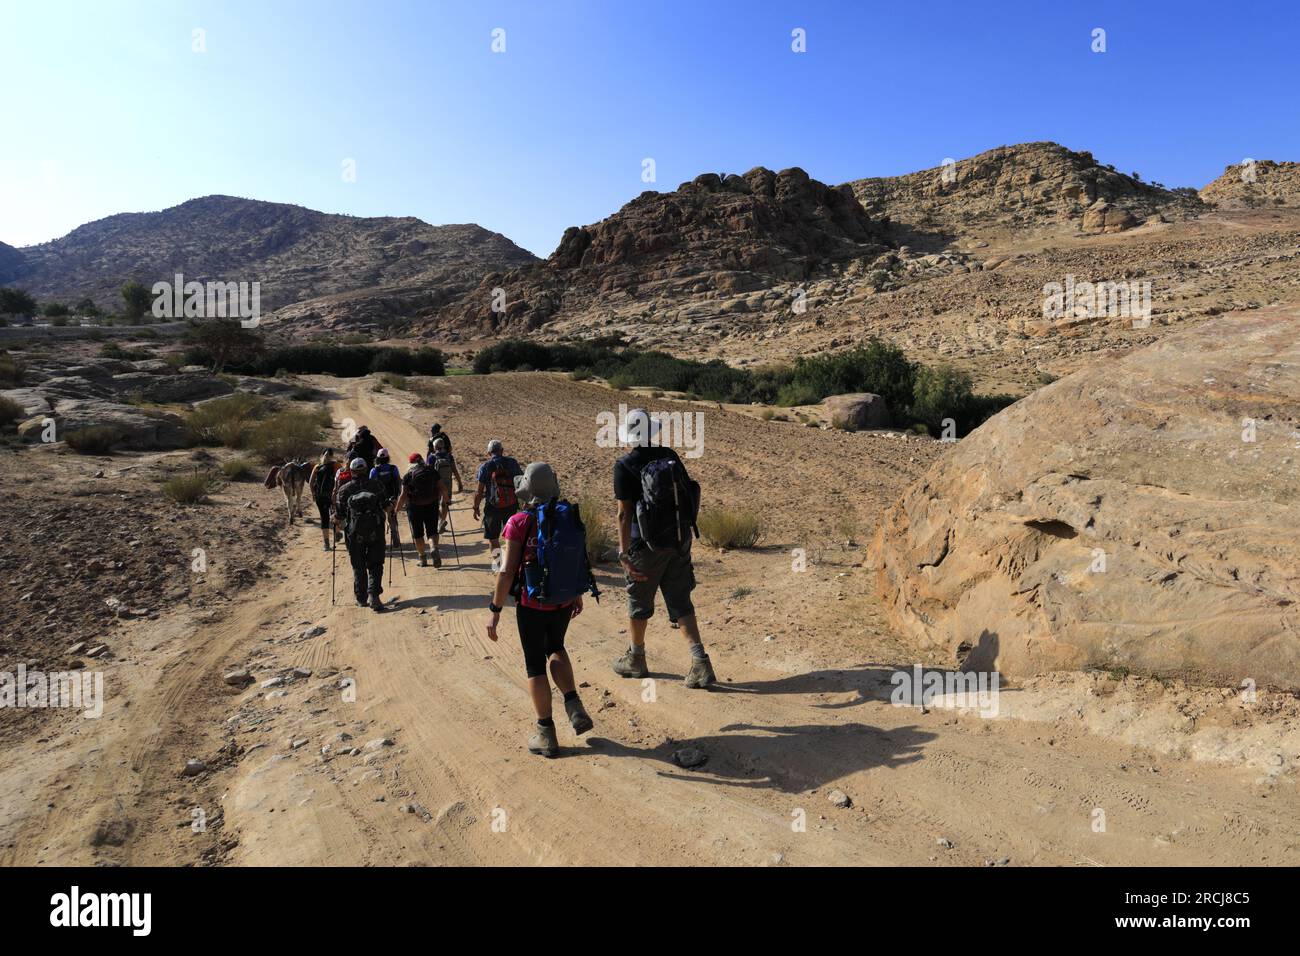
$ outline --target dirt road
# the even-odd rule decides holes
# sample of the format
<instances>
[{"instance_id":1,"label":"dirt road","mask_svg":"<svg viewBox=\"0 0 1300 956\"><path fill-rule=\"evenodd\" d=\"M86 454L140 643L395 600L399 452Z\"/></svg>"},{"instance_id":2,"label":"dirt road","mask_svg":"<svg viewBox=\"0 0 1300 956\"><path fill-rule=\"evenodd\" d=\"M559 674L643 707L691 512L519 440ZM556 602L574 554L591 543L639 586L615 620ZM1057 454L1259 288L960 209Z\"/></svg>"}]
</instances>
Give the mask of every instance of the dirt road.
<instances>
[{"instance_id":1,"label":"dirt road","mask_svg":"<svg viewBox=\"0 0 1300 956\"><path fill-rule=\"evenodd\" d=\"M685 643L659 614L650 625L650 682L620 680L608 668L627 641L618 579L604 570L605 597L575 620L567 643L596 729L578 742L561 722L562 757L547 761L523 749L531 722L522 659L509 609L496 645L484 633L491 558L472 531L467 496L456 496L460 568L445 540L443 569L396 568L385 615L353 607L341 561L337 605L330 606L330 557L307 527L254 598L212 624L163 620L138 638L151 646L105 719L65 726L23 770L0 778L0 806L13 814L0 862L303 864L986 864L1283 864L1300 860L1300 816L1291 773L1262 777L1258 768L1162 756L1092 733L1072 713L1046 722L891 706L890 675L916 662L881 623L858 552L833 543L837 534L866 540L879 509L942 450L932 443L818 431L705 408L706 454L692 465L709 499L757 506L769 520L765 546L754 552L697 551L700 617L721 684L711 692L684 690ZM449 378L437 383L433 408L413 408L409 392L373 392L373 382L336 383L335 419L369 424L400 460L421 447L430 420L445 422L467 473L489 437L501 437L522 462L546 456L567 486L607 497L608 469L617 452L595 446L595 414L629 397L591 385L534 375ZM224 685L221 674L246 665L258 681L243 691ZM688 747L706 755L703 766L682 768L672 755ZM94 837L114 820L128 835L119 841ZM180 771L193 756L209 768L192 779ZM807 551L807 571L791 566L795 548ZM833 806L830 791L846 794L852 806Z\"/></svg>"}]
</instances>

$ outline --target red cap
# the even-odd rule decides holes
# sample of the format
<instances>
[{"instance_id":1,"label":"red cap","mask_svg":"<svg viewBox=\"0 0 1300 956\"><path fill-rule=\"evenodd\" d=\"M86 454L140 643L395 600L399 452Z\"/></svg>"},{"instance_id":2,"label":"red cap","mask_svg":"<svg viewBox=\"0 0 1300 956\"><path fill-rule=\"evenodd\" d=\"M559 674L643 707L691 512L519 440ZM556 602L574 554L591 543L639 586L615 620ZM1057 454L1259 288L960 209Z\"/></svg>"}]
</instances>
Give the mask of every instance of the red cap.
<instances>
[{"instance_id":1,"label":"red cap","mask_svg":"<svg viewBox=\"0 0 1300 956\"><path fill-rule=\"evenodd\" d=\"M414 463L418 462L422 460L422 456L417 452L412 452L408 458L408 463Z\"/></svg>"}]
</instances>

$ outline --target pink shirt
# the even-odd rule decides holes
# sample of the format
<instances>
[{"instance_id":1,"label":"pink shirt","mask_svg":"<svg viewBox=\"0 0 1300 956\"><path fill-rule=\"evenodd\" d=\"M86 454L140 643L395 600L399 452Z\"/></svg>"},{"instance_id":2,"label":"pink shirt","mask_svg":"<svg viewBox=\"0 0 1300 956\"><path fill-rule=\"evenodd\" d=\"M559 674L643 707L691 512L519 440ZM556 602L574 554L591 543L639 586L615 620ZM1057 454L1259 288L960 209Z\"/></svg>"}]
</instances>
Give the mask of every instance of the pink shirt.
<instances>
[{"instance_id":1,"label":"pink shirt","mask_svg":"<svg viewBox=\"0 0 1300 956\"><path fill-rule=\"evenodd\" d=\"M524 542L524 553L520 570L521 575L524 566L530 566L536 563L535 531L532 525L533 516L527 512L521 511L511 516L507 521L502 532L502 537L507 540ZM526 588L522 586L518 601L521 606L542 610L553 610L571 606L573 602L561 605L545 604L528 596Z\"/></svg>"}]
</instances>

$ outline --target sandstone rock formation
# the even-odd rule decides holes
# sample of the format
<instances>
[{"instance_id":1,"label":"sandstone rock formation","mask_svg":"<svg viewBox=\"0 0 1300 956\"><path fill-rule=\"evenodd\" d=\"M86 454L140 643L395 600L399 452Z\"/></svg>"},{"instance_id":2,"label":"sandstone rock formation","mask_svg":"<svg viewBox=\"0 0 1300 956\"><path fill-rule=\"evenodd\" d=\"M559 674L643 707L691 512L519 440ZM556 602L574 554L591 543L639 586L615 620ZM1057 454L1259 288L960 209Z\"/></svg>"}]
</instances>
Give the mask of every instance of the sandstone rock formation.
<instances>
[{"instance_id":1,"label":"sandstone rock formation","mask_svg":"<svg viewBox=\"0 0 1300 956\"><path fill-rule=\"evenodd\" d=\"M1097 163L1089 152L1075 152L1050 141L999 147L971 157L903 176L860 179L848 184L870 215L884 216L911 229L948 238L978 234L981 227L1004 226L1017 228L1058 229L1115 232L1158 214L1177 219L1202 211L1197 198L1144 182ZM1099 202L1110 207L1101 222L1108 228L1089 228L1084 215Z\"/></svg>"},{"instance_id":2,"label":"sandstone rock formation","mask_svg":"<svg viewBox=\"0 0 1300 956\"><path fill-rule=\"evenodd\" d=\"M814 180L798 167L776 172L758 166L743 175L706 173L668 193L647 191L601 223L566 230L553 256L541 263L486 277L476 289L441 310L439 319L449 325L471 323L486 331L524 331L599 302L613 308L629 301L681 300L696 297L730 298L726 311L745 311L763 300L763 291L778 283L800 283L852 267L860 269L887 250L879 226L869 218L847 187L832 188ZM493 310L495 289L504 292L504 311Z\"/></svg>"},{"instance_id":3,"label":"sandstone rock formation","mask_svg":"<svg viewBox=\"0 0 1300 956\"><path fill-rule=\"evenodd\" d=\"M1223 174L1200 190L1201 199L1225 208L1271 207L1278 206L1300 206L1300 162L1276 162L1269 160L1257 160L1252 162L1228 166Z\"/></svg>"},{"instance_id":4,"label":"sandstone rock formation","mask_svg":"<svg viewBox=\"0 0 1300 956\"><path fill-rule=\"evenodd\" d=\"M1003 411L959 444L889 511L872 546L880 590L899 629L920 645L943 648L950 660L1015 676L1066 668L1112 668L1239 687L1243 681L1300 690L1300 312L1279 309L1220 318L1060 380Z\"/></svg>"}]
</instances>

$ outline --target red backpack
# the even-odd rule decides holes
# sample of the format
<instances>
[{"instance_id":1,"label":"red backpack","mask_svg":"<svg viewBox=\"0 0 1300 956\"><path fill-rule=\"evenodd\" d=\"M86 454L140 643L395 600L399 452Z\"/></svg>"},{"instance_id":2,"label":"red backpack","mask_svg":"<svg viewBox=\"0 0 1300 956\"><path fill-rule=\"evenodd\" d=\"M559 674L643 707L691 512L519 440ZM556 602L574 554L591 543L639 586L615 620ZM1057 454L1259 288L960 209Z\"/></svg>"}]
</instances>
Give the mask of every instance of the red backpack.
<instances>
[{"instance_id":1,"label":"red backpack","mask_svg":"<svg viewBox=\"0 0 1300 956\"><path fill-rule=\"evenodd\" d=\"M517 510L517 498L515 490L513 477L505 466L505 461L499 457L489 472L488 491L488 502L494 508L502 510Z\"/></svg>"}]
</instances>

